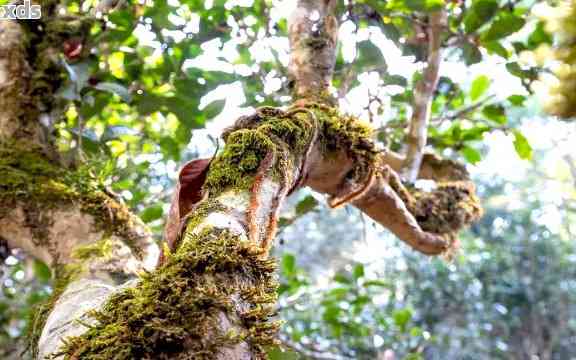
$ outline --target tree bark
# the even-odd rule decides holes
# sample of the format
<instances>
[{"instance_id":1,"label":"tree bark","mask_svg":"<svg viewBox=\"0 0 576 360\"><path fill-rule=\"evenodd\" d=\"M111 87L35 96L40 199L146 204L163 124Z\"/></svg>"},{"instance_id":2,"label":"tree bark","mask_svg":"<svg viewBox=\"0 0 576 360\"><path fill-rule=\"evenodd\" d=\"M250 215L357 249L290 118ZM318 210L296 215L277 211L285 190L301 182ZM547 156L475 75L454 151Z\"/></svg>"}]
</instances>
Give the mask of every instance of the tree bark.
<instances>
[{"instance_id":1,"label":"tree bark","mask_svg":"<svg viewBox=\"0 0 576 360\"><path fill-rule=\"evenodd\" d=\"M290 17L288 23L291 50L290 55L289 72L293 82L295 99L301 98L323 102L334 103L335 101L330 93L330 88L334 69L338 30L338 22L333 12L336 6L336 0L298 0L296 9Z\"/></svg>"}]
</instances>

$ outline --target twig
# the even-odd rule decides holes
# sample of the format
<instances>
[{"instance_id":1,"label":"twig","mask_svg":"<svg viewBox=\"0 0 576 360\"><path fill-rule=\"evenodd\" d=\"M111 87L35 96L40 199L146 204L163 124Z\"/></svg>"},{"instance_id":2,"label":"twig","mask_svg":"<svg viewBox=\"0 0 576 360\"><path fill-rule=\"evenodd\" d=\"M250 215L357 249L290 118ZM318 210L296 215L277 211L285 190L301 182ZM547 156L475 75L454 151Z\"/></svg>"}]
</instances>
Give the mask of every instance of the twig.
<instances>
[{"instance_id":1,"label":"twig","mask_svg":"<svg viewBox=\"0 0 576 360\"><path fill-rule=\"evenodd\" d=\"M487 102L495 97L495 94L493 94L477 102L457 110L454 112L446 116L442 116L438 118L431 120L431 122L437 122L447 120L456 120L465 115L476 110L487 103Z\"/></svg>"}]
</instances>

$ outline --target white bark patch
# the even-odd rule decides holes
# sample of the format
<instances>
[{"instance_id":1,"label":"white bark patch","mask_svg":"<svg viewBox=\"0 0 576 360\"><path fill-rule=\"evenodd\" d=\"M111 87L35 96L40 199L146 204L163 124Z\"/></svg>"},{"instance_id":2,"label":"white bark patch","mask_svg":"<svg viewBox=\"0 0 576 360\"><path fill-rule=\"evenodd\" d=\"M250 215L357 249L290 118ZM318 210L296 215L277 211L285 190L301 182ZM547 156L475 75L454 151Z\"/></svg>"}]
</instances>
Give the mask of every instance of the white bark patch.
<instances>
[{"instance_id":1,"label":"white bark patch","mask_svg":"<svg viewBox=\"0 0 576 360\"><path fill-rule=\"evenodd\" d=\"M78 246L94 243L102 239L103 233L94 231L94 220L93 216L82 212L80 208L78 206L63 210L50 211L53 222L52 226L48 230L50 243L54 245L64 264L69 261L72 250Z\"/></svg>"},{"instance_id":2,"label":"white bark patch","mask_svg":"<svg viewBox=\"0 0 576 360\"><path fill-rule=\"evenodd\" d=\"M280 185L269 178L265 178L262 183L259 194L257 194L258 198L258 206L255 213L256 217L256 222L258 230L257 238L260 244L262 244L266 236L267 231L272 216L274 216L272 206L273 199L279 194L280 189Z\"/></svg>"},{"instance_id":3,"label":"white bark patch","mask_svg":"<svg viewBox=\"0 0 576 360\"><path fill-rule=\"evenodd\" d=\"M156 268L160 255L160 247L155 243L151 242L151 243L144 247L144 256L141 262L143 268L148 271L152 271Z\"/></svg>"},{"instance_id":4,"label":"white bark patch","mask_svg":"<svg viewBox=\"0 0 576 360\"><path fill-rule=\"evenodd\" d=\"M212 212L197 226L195 228L192 232L197 234L201 232L204 228L209 227L213 227L223 229L227 229L233 233L240 236L241 240L248 240L245 227L241 224L243 223L237 217L232 214L225 213L221 212Z\"/></svg>"},{"instance_id":5,"label":"white bark patch","mask_svg":"<svg viewBox=\"0 0 576 360\"><path fill-rule=\"evenodd\" d=\"M74 336L78 336L85 332L87 328L76 321L81 320L88 323L92 323L95 321L84 314L90 310L100 308L103 304L117 288L98 280L81 279L70 284L55 305L47 320L38 343L39 352L38 359L43 359L47 356L58 351L63 344L62 340L68 337Z\"/></svg>"},{"instance_id":6,"label":"white bark patch","mask_svg":"<svg viewBox=\"0 0 576 360\"><path fill-rule=\"evenodd\" d=\"M229 207L240 213L246 213L249 203L250 193L246 191L240 192L231 190L223 193L217 197L217 201L224 206Z\"/></svg>"}]
</instances>

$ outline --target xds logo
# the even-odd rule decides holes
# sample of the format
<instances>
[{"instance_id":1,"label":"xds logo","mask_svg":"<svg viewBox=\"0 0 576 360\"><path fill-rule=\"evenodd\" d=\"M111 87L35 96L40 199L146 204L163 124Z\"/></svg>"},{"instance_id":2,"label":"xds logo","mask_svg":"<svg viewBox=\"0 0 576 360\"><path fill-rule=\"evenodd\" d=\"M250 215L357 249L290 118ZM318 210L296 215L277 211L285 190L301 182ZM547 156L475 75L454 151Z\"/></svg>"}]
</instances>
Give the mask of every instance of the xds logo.
<instances>
[{"instance_id":1,"label":"xds logo","mask_svg":"<svg viewBox=\"0 0 576 360\"><path fill-rule=\"evenodd\" d=\"M24 0L24 4L14 5L6 5L0 6L0 19L41 19L41 5L32 5L30 0Z\"/></svg>"}]
</instances>

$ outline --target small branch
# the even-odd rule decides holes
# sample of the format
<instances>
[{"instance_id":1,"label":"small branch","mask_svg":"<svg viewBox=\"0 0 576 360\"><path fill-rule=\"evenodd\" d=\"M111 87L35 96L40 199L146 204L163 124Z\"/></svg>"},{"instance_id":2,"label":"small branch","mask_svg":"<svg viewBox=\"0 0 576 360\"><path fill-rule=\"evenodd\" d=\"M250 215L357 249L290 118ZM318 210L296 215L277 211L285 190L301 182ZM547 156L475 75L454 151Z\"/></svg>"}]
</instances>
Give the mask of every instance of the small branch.
<instances>
[{"instance_id":1,"label":"small branch","mask_svg":"<svg viewBox=\"0 0 576 360\"><path fill-rule=\"evenodd\" d=\"M467 114L476 110L484 105L489 101L495 97L495 94L493 94L481 100L460 109L459 109L448 115L433 119L431 122L440 122L446 120L456 120Z\"/></svg>"},{"instance_id":2,"label":"small branch","mask_svg":"<svg viewBox=\"0 0 576 360\"><path fill-rule=\"evenodd\" d=\"M441 39L442 29L446 16L445 12L441 10L430 15L430 24L428 28L428 38L429 42L428 53L428 64L423 73L423 77L416 85L414 96L413 112L407 137L407 148L405 161L403 167L403 174L406 179L411 182L416 180L422 159L424 149L426 145L427 135L427 129L430 118L431 106L435 89L438 81L441 56Z\"/></svg>"}]
</instances>

